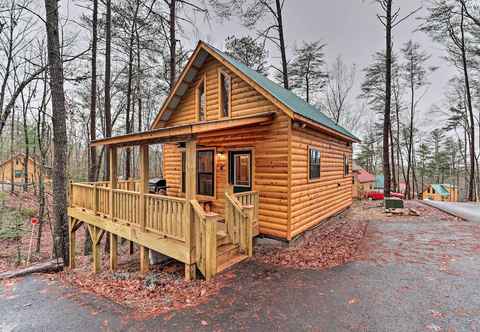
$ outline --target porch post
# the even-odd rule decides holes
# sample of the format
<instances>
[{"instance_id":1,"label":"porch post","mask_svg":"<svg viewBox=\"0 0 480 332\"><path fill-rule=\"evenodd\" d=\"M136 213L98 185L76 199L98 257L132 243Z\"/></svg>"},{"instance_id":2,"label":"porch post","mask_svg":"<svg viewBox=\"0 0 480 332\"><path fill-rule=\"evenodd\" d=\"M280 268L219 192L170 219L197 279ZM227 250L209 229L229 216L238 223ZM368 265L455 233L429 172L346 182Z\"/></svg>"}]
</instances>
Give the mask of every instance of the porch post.
<instances>
[{"instance_id":1,"label":"porch post","mask_svg":"<svg viewBox=\"0 0 480 332\"><path fill-rule=\"evenodd\" d=\"M145 194L148 194L149 190L149 146L146 144L141 144L140 147L140 189L139 187L140 195L140 218L141 226L142 230L145 230L146 224L147 213L146 208L146 203Z\"/></svg>"},{"instance_id":2,"label":"porch post","mask_svg":"<svg viewBox=\"0 0 480 332\"><path fill-rule=\"evenodd\" d=\"M117 188L118 175L117 172L117 148L114 146L110 146L108 150L110 155L110 163L109 168L110 166L109 198L110 216L113 222L114 218L114 195L113 190Z\"/></svg>"},{"instance_id":3,"label":"porch post","mask_svg":"<svg viewBox=\"0 0 480 332\"><path fill-rule=\"evenodd\" d=\"M185 164L185 183L185 197L186 201L185 208L185 214L184 212L185 219L184 223L186 232L185 234L187 253L187 257L185 265L185 279L189 281L195 279L195 259L194 255L195 231L191 204L191 200L195 199L196 189L196 141L186 141Z\"/></svg>"}]
</instances>

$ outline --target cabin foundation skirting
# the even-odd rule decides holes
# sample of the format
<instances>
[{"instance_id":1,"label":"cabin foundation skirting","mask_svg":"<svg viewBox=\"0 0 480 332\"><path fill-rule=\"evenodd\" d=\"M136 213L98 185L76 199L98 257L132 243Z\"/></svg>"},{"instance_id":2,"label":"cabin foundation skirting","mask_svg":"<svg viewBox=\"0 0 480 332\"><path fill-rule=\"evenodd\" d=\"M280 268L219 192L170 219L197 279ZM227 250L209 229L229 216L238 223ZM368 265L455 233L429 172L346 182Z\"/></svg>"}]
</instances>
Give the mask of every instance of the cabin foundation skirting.
<instances>
[{"instance_id":1,"label":"cabin foundation skirting","mask_svg":"<svg viewBox=\"0 0 480 332\"><path fill-rule=\"evenodd\" d=\"M322 229L330 225L336 221L340 217L344 214L351 208L351 203L349 206L339 211L334 213L330 216L322 220L317 224L304 231L303 233L299 234L290 240L265 234L261 234L254 239L254 244L258 245L276 247L281 248L296 247L300 245L311 237L313 233Z\"/></svg>"}]
</instances>

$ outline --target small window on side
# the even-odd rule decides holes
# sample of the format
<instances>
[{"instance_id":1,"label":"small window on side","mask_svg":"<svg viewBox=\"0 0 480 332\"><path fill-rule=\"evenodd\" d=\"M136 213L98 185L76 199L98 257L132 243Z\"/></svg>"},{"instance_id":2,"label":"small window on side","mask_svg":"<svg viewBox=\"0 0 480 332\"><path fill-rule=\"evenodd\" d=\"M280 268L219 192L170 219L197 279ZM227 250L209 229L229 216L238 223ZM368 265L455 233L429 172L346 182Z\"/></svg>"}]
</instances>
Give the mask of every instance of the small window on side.
<instances>
[{"instance_id":1,"label":"small window on side","mask_svg":"<svg viewBox=\"0 0 480 332\"><path fill-rule=\"evenodd\" d=\"M202 80L198 86L196 92L197 90L197 108L198 120L201 121L205 121L206 119L206 98L205 83L205 79L202 79Z\"/></svg>"},{"instance_id":2,"label":"small window on side","mask_svg":"<svg viewBox=\"0 0 480 332\"><path fill-rule=\"evenodd\" d=\"M319 179L320 177L320 150L318 149L313 148L309 148L309 179L312 180Z\"/></svg>"},{"instance_id":3,"label":"small window on side","mask_svg":"<svg viewBox=\"0 0 480 332\"><path fill-rule=\"evenodd\" d=\"M344 176L348 176L350 172L349 161L347 156L346 154L343 156L344 160Z\"/></svg>"},{"instance_id":4,"label":"small window on side","mask_svg":"<svg viewBox=\"0 0 480 332\"><path fill-rule=\"evenodd\" d=\"M221 117L230 117L231 111L231 80L230 76L225 73L221 71L220 70L219 77L220 89L219 87L220 94L219 98L220 102L220 107Z\"/></svg>"}]
</instances>

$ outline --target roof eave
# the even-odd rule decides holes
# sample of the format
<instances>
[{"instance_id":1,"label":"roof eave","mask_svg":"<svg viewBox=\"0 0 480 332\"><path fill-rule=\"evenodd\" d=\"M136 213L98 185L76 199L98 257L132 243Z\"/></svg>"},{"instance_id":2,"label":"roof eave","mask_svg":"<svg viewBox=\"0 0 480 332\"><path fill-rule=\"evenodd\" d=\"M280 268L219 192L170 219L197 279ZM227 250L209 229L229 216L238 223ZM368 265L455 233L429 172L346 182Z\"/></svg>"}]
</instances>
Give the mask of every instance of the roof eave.
<instances>
[{"instance_id":1,"label":"roof eave","mask_svg":"<svg viewBox=\"0 0 480 332\"><path fill-rule=\"evenodd\" d=\"M338 137L346 141L354 143L361 143L361 140L354 136L349 136L315 121L307 118L303 116L296 113L294 113L293 118L294 120L302 122L315 128L325 132L330 135Z\"/></svg>"}]
</instances>

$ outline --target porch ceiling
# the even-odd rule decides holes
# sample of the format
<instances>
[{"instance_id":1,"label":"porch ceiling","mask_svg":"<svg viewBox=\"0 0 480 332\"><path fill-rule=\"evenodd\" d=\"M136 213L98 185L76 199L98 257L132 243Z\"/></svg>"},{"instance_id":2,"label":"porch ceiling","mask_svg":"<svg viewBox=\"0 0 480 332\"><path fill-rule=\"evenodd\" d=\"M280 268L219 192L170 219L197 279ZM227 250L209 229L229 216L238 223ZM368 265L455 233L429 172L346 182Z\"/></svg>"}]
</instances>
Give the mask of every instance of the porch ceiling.
<instances>
[{"instance_id":1,"label":"porch ceiling","mask_svg":"<svg viewBox=\"0 0 480 332\"><path fill-rule=\"evenodd\" d=\"M242 117L202 122L163 128L142 132L102 139L96 140L91 143L91 146L100 146L104 145L111 146L131 146L147 144L153 144L190 141L195 139L195 135L208 132L223 130L245 126L265 124L271 122L276 112L265 112Z\"/></svg>"}]
</instances>

